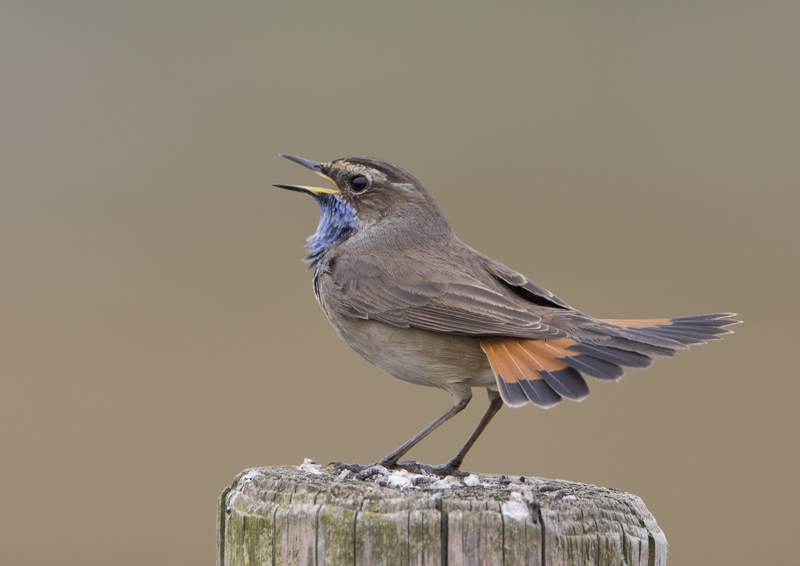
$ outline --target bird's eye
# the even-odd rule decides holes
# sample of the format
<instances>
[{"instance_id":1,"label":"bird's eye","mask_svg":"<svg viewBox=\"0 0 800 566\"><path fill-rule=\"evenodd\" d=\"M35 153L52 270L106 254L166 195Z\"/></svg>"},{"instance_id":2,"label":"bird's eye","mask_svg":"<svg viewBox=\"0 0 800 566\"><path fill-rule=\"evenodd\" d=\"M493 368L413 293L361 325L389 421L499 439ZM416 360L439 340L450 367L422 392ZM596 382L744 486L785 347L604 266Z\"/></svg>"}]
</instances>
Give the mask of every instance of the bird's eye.
<instances>
[{"instance_id":1,"label":"bird's eye","mask_svg":"<svg viewBox=\"0 0 800 566\"><path fill-rule=\"evenodd\" d=\"M369 181L366 176L360 174L355 176L350 180L350 184L353 190L357 192L360 192L366 189L369 183Z\"/></svg>"}]
</instances>

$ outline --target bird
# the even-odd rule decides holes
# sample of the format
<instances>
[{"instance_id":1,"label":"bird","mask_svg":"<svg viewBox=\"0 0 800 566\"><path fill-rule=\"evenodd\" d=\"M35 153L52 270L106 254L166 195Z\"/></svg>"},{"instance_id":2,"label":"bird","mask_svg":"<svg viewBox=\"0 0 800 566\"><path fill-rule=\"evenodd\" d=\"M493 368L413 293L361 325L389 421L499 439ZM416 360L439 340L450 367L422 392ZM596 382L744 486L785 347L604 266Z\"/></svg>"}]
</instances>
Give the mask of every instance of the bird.
<instances>
[{"instance_id":1,"label":"bird","mask_svg":"<svg viewBox=\"0 0 800 566\"><path fill-rule=\"evenodd\" d=\"M272 186L313 196L320 208L320 219L316 232L307 239L305 260L313 272L313 292L325 315L343 341L365 359L396 378L409 383L443 389L452 396L453 405L412 438L374 464L330 463L337 469L364 474L381 467L442 476L463 476L463 459L502 405L516 408L530 404L546 409L564 400L581 401L590 394L585 376L605 381L618 381L626 368L646 368L656 357L671 357L678 351L732 332L726 327L739 322L729 313L650 319L597 319L578 310L531 279L466 245L457 237L439 207L421 182L403 168L373 157L346 157L327 162L316 162L288 154L280 154L322 176L331 186L276 184ZM460 451L443 465L431 465L402 458L423 439L467 406L474 388L486 388L490 405Z\"/></svg>"}]
</instances>

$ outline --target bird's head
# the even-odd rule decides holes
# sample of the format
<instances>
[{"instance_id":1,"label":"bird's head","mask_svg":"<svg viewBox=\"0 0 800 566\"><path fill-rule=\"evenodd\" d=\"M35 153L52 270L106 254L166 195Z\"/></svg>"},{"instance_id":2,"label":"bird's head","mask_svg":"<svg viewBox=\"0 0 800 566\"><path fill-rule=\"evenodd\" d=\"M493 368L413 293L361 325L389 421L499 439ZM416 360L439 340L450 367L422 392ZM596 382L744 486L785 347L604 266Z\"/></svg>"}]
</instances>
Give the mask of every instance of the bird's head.
<instances>
[{"instance_id":1,"label":"bird's head","mask_svg":"<svg viewBox=\"0 0 800 566\"><path fill-rule=\"evenodd\" d=\"M325 163L315 162L291 155L281 155L310 169L331 183L331 187L279 184L273 186L311 195L318 201L321 211L320 223L316 232L307 240L308 260L313 262L332 245L339 243L364 230L370 230L396 241L432 238L450 233L450 227L436 204L427 191L415 177L400 167L376 158L360 157L341 158Z\"/></svg>"}]
</instances>

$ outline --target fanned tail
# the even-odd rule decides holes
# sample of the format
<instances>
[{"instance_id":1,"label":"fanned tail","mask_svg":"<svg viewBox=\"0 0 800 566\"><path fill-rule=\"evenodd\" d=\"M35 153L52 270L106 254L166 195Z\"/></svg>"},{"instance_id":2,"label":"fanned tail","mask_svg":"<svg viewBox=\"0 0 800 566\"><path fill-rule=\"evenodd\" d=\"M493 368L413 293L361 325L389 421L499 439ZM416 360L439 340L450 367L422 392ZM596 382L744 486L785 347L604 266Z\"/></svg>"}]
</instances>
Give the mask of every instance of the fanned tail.
<instances>
[{"instance_id":1,"label":"fanned tail","mask_svg":"<svg viewBox=\"0 0 800 566\"><path fill-rule=\"evenodd\" d=\"M577 328L568 339L538 340L514 338L482 338L480 343L490 363L504 402L511 407L519 407L529 402L544 408L552 407L563 398L579 401L588 396L589 390L582 374L605 380L619 380L624 374L624 367L645 368L652 364L655 357L672 357L678 349L719 339L721 335L733 332L725 327L741 322L731 318L734 314L724 313L667 319L599 320Z\"/></svg>"}]
</instances>

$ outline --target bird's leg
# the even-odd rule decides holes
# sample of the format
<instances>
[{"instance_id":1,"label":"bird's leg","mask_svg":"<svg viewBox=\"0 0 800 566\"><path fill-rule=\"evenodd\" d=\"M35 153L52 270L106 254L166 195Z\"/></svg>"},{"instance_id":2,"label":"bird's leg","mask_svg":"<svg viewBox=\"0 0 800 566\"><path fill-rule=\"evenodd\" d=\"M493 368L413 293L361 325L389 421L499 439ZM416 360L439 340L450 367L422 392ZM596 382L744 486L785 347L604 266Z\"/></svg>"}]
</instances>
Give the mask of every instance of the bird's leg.
<instances>
[{"instance_id":1,"label":"bird's leg","mask_svg":"<svg viewBox=\"0 0 800 566\"><path fill-rule=\"evenodd\" d=\"M464 458L473 445L489 423L502 406L503 402L498 392L490 390L487 390L490 401L490 405L478 424L458 454L444 465L436 466L431 466L423 464L417 464L418 467L431 474L442 475L454 475L463 476L467 474L459 470Z\"/></svg>"},{"instance_id":2,"label":"bird's leg","mask_svg":"<svg viewBox=\"0 0 800 566\"><path fill-rule=\"evenodd\" d=\"M395 466L400 458L405 455L408 451L442 424L464 409L470 401L472 397L472 392L470 387L466 386L458 387L454 387L450 392L454 399L454 405L421 431L397 449L383 458L378 464L388 468Z\"/></svg>"},{"instance_id":3,"label":"bird's leg","mask_svg":"<svg viewBox=\"0 0 800 566\"><path fill-rule=\"evenodd\" d=\"M365 472L376 466L382 466L386 468L401 468L412 469L417 466L416 462L407 466L398 464L398 460L423 439L445 422L464 409L472 398L471 387L463 384L456 384L446 388L454 400L454 405L408 441L382 459L376 464L365 466L357 464L345 464L341 462L332 462L328 464L342 470L346 469L358 473ZM461 451L466 453L466 449ZM477 437L473 432L473 436Z\"/></svg>"},{"instance_id":4,"label":"bird's leg","mask_svg":"<svg viewBox=\"0 0 800 566\"><path fill-rule=\"evenodd\" d=\"M490 400L490 404L487 410L469 438L457 455L448 462L444 467L459 469L467 453L471 448L498 411L502 408L503 402L498 391L487 390L488 395Z\"/></svg>"}]
</instances>

